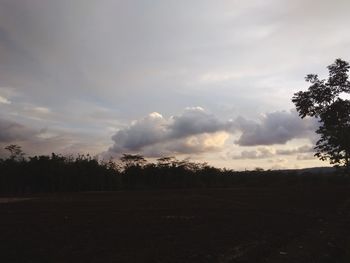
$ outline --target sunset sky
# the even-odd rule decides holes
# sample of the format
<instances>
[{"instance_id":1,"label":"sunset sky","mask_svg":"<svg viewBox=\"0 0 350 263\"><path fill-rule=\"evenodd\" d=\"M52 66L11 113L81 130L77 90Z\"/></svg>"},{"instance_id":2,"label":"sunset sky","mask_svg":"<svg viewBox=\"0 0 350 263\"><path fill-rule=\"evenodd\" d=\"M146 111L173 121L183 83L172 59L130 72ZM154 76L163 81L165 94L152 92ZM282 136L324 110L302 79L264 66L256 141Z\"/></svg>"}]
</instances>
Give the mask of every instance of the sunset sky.
<instances>
[{"instance_id":1,"label":"sunset sky","mask_svg":"<svg viewBox=\"0 0 350 263\"><path fill-rule=\"evenodd\" d=\"M314 158L312 148L318 137L314 133L318 121L311 119L300 119L291 101L292 93L309 88L303 77L309 73L317 73L323 78L327 77L327 66L339 58L350 61L350 0L248 0L244 1L226 0L151 0L147 1L135 0L0 0L0 156L5 156L4 146L16 143L29 155L57 153L67 154L82 153L117 158L123 153L140 153L147 157L174 156L239 170L260 167L265 169L296 168L329 165Z\"/></svg>"}]
</instances>

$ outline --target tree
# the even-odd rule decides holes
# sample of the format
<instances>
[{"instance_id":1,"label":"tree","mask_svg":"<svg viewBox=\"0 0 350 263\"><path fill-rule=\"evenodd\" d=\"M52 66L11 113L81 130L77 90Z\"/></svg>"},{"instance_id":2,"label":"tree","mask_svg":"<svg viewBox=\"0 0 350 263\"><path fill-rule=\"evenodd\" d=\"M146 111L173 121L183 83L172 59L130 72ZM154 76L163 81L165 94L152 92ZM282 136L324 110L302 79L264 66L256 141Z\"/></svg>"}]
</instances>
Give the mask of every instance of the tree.
<instances>
[{"instance_id":1,"label":"tree","mask_svg":"<svg viewBox=\"0 0 350 263\"><path fill-rule=\"evenodd\" d=\"M157 166L161 168L169 168L173 162L174 163L176 161L175 157L169 156L165 156L167 157L162 157L157 159Z\"/></svg>"},{"instance_id":2,"label":"tree","mask_svg":"<svg viewBox=\"0 0 350 263\"><path fill-rule=\"evenodd\" d=\"M328 79L319 79L318 75L314 74L310 74L306 76L305 80L311 84L307 91L300 91L294 94L292 100L301 118L308 116L318 118L320 125L316 132L320 137L316 144L315 150L316 150L315 156L322 160L329 160L331 164L339 166L345 166L348 170L350 167L350 101L345 99L343 95L350 92L350 85L348 72L350 67L348 62L337 58L334 63L328 66L329 75Z\"/></svg>"},{"instance_id":3,"label":"tree","mask_svg":"<svg viewBox=\"0 0 350 263\"><path fill-rule=\"evenodd\" d=\"M135 154L123 154L123 155L120 159L124 165L124 168L127 169L131 167L140 167L144 166L147 162L145 158L141 155Z\"/></svg>"},{"instance_id":4,"label":"tree","mask_svg":"<svg viewBox=\"0 0 350 263\"><path fill-rule=\"evenodd\" d=\"M25 153L22 150L20 146L13 144L6 146L4 149L8 151L9 151L10 155L10 157L9 155L10 160L17 161L22 161L24 157Z\"/></svg>"}]
</instances>

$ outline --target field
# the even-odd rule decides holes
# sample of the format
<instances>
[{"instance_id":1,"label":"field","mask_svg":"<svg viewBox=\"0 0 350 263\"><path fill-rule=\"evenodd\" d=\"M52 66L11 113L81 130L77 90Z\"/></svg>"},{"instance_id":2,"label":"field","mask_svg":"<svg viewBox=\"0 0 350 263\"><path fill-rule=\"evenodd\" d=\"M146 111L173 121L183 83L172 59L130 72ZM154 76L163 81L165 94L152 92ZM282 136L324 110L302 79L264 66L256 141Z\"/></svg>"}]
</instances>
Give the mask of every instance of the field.
<instances>
[{"instance_id":1,"label":"field","mask_svg":"<svg viewBox=\"0 0 350 263\"><path fill-rule=\"evenodd\" d=\"M350 262L350 188L343 186L301 186L297 187L244 187L216 189L167 190L69 193L22 196L18 199L6 197L0 198L0 248L1 262L168 262L299 262Z\"/></svg>"}]
</instances>

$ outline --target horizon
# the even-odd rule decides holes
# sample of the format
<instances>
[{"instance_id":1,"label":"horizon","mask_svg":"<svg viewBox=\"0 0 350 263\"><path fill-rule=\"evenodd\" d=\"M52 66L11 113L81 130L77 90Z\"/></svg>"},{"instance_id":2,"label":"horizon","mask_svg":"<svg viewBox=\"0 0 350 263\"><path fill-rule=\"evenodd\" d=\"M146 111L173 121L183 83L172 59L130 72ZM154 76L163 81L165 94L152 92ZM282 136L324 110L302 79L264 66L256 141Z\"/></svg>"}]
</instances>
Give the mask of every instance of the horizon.
<instances>
[{"instance_id":1,"label":"horizon","mask_svg":"<svg viewBox=\"0 0 350 263\"><path fill-rule=\"evenodd\" d=\"M318 138L314 131L319 127L316 119L299 117L291 100L294 93L309 87L303 78L310 73L319 74L321 79L327 76L327 66L339 57L349 62L350 20L347 11L350 7L350 1L299 1L282 0L234 2L230 1L153 1L147 4L137 0L122 2L108 0L98 1L78 1L0 0L0 158L6 156L5 145L19 144L27 155L68 154L87 153L107 158L119 158L123 153L140 154L151 160L161 156L173 156L198 162L206 162L212 166L240 171L259 167L265 169L298 169L329 166L328 162L323 162L314 157L313 147Z\"/></svg>"},{"instance_id":2,"label":"horizon","mask_svg":"<svg viewBox=\"0 0 350 263\"><path fill-rule=\"evenodd\" d=\"M118 166L117 171L124 169L125 163L122 159L126 156L137 156L143 159L145 163L141 165L146 168L148 164L152 164L157 165L162 162L160 160L165 158L169 158L169 162L174 163L179 163L186 162L190 164L197 164L202 167L209 167L221 170L226 170L236 172L247 172L258 171L262 172L273 171L299 171L311 169L335 169L337 168L329 165L325 166L317 166L301 168L278 168L264 169L260 167L254 167L249 169L245 168L240 170L235 169L226 167L217 167L210 164L206 162L202 162L194 161L190 158L180 159L174 156L164 156L157 158L147 158L142 155L138 154L122 154L120 158L115 158L107 159L100 156L102 155L91 155L88 153L82 153L64 154L56 153L37 155L29 155L25 153L22 149L20 145L8 145L5 149L7 150L7 153L0 157L0 161L8 161L15 160L14 164L24 162L31 162L32 160L39 159L42 157L48 157L43 160L51 160L56 157L62 157L67 160L73 161L77 160L81 158L85 160L95 160L98 164L103 166L107 163L112 162ZM12 157L10 151L6 148L13 146L20 150L19 152Z\"/></svg>"}]
</instances>

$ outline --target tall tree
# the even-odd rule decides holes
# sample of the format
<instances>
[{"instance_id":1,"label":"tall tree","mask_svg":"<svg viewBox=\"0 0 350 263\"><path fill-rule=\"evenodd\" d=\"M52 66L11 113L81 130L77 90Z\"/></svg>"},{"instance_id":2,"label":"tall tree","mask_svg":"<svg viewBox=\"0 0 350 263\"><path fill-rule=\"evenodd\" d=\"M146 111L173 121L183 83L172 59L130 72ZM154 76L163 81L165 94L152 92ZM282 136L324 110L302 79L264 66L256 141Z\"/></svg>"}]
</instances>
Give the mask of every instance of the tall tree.
<instances>
[{"instance_id":1,"label":"tall tree","mask_svg":"<svg viewBox=\"0 0 350 263\"><path fill-rule=\"evenodd\" d=\"M120 159L124 165L125 170L126 169L132 167L140 167L144 166L147 162L145 158L141 155L137 154L123 154L123 155Z\"/></svg>"},{"instance_id":2,"label":"tall tree","mask_svg":"<svg viewBox=\"0 0 350 263\"><path fill-rule=\"evenodd\" d=\"M332 165L343 166L350 170L350 101L343 95L350 92L350 85L348 72L350 67L348 62L341 59L336 59L335 62L327 67L329 72L328 79L319 79L318 75L314 74L310 74L306 76L305 80L311 84L307 91L300 91L294 94L292 99L301 118L308 116L319 118L320 125L316 132L320 137L316 144L315 150L316 150L315 156L322 160L329 160Z\"/></svg>"},{"instance_id":3,"label":"tall tree","mask_svg":"<svg viewBox=\"0 0 350 263\"><path fill-rule=\"evenodd\" d=\"M22 161L24 157L25 153L22 150L21 146L15 145L16 144L13 144L6 146L4 149L8 151L10 154L10 159L14 161Z\"/></svg>"}]
</instances>

